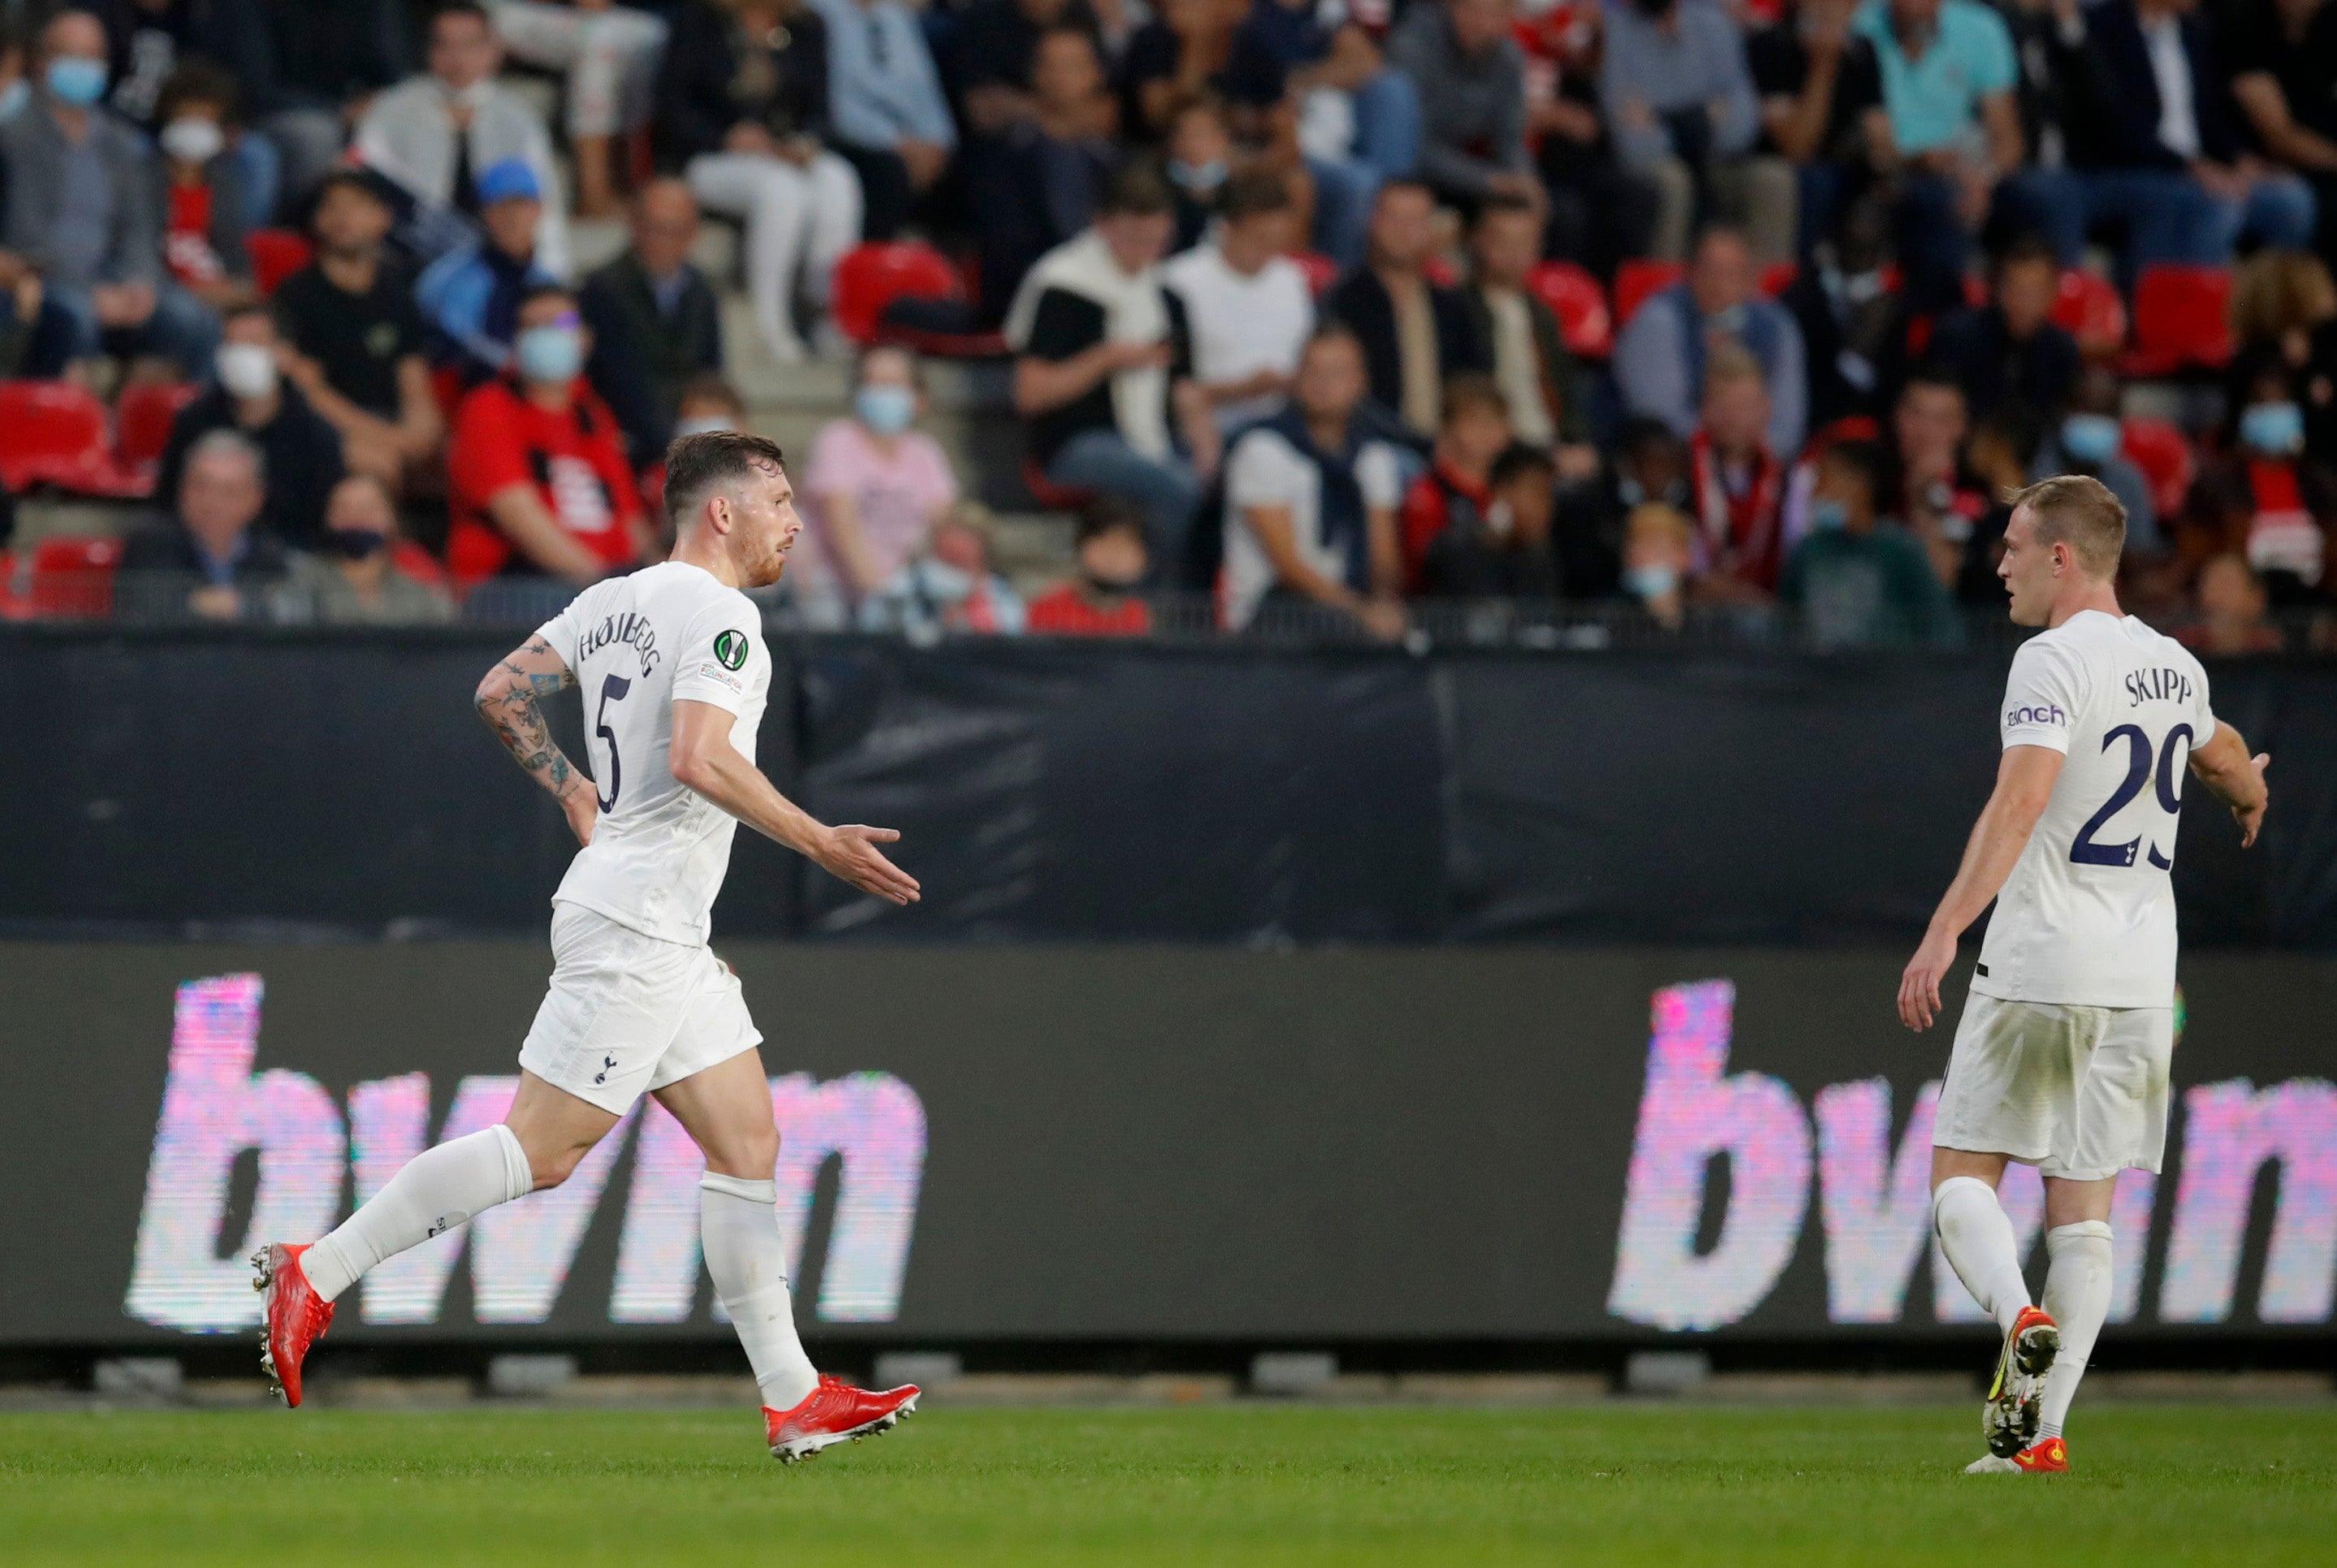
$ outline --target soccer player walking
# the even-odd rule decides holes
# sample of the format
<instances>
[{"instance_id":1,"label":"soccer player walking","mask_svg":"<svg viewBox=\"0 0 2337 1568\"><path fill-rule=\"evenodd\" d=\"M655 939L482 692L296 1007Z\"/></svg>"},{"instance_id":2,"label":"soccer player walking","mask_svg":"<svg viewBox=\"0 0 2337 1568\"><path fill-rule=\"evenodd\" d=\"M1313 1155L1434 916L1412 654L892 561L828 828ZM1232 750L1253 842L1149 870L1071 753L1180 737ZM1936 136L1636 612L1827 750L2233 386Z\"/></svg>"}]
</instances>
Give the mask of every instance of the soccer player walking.
<instances>
[{"instance_id":1,"label":"soccer player walking","mask_svg":"<svg viewBox=\"0 0 2337 1568\"><path fill-rule=\"evenodd\" d=\"M2265 756L2251 757L2239 733L2213 716L2205 672L2186 649L2119 610L2114 583L2125 536L2124 508L2097 479L2070 475L2041 481L2016 495L2000 569L2016 624L2046 627L2015 654L2004 700L1999 779L1898 991L1901 1019L1920 1033L1941 1012L1941 982L1956 959L1960 935L1997 900L1955 1038L1935 1120L1932 1222L1946 1259L2006 1337L1982 1421L1990 1451L1970 1472L2066 1472L2063 1421L2108 1308L2112 1285L2112 1194L2121 1169L2159 1170L2166 1138L2177 938L2171 876L2185 768L2229 808L2250 845L2266 811ZM2035 1165L2044 1179L2049 1267L2041 1308L2032 1303L1997 1186L2009 1160Z\"/></svg>"},{"instance_id":2,"label":"soccer player walking","mask_svg":"<svg viewBox=\"0 0 2337 1568\"><path fill-rule=\"evenodd\" d=\"M772 668L757 608L741 590L777 583L801 525L778 446L756 436L720 433L681 437L669 448L665 502L678 541L669 562L590 587L482 681L475 704L520 766L559 800L582 847L554 897L552 981L520 1052L521 1083L504 1122L421 1152L339 1227L311 1245L268 1245L254 1258L264 1301L264 1363L288 1406L300 1404L303 1359L331 1321L335 1300L372 1267L494 1206L561 1183L646 1091L677 1118L706 1156L699 1211L703 1258L761 1387L769 1451L785 1462L891 1426L915 1407L915 1387L872 1394L814 1371L795 1330L775 1201L776 1126L754 1027L735 974L709 948L709 916L740 820L867 893L903 906L919 898L919 885L878 848L899 834L862 826L825 827L785 799L753 763ZM548 735L543 700L581 683L593 778L577 771Z\"/></svg>"}]
</instances>

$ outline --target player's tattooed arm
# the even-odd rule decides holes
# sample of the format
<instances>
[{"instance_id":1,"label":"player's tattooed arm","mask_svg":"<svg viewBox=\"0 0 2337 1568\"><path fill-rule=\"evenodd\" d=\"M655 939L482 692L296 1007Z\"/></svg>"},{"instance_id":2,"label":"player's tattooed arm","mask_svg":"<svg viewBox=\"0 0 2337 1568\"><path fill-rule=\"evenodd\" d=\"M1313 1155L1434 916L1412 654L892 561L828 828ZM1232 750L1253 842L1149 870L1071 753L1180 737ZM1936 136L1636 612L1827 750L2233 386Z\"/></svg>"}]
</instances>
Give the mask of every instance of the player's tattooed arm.
<instances>
[{"instance_id":1,"label":"player's tattooed arm","mask_svg":"<svg viewBox=\"0 0 2337 1568\"><path fill-rule=\"evenodd\" d=\"M589 843L598 810L597 793L591 779L576 769L552 739L540 701L574 684L573 674L542 636L532 638L485 675L474 696L478 711L518 765L559 801L581 843Z\"/></svg>"}]
</instances>

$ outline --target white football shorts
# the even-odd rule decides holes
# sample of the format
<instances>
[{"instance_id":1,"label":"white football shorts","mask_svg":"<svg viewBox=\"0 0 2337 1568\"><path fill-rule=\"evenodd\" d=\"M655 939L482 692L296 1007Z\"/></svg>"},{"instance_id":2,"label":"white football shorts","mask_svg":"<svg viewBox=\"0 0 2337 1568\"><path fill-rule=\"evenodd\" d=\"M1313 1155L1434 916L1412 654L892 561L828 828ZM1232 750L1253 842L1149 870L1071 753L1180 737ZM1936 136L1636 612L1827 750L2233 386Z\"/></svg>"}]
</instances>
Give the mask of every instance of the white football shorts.
<instances>
[{"instance_id":1,"label":"white football shorts","mask_svg":"<svg viewBox=\"0 0 2337 1568\"><path fill-rule=\"evenodd\" d=\"M756 1046L760 1041L734 972L709 948L652 938L572 903L556 904L550 931L556 969L520 1053L521 1066L553 1085L620 1116L643 1093L680 1081Z\"/></svg>"},{"instance_id":2,"label":"white football shorts","mask_svg":"<svg viewBox=\"0 0 2337 1568\"><path fill-rule=\"evenodd\" d=\"M2101 1180L2128 1167L2158 1172L2165 1146L2173 1037L2172 1008L2109 1008L2018 1002L1972 993L1967 997L1937 1109L1933 1142L1938 1147L2004 1154L2049 1176L2075 1181Z\"/></svg>"}]
</instances>

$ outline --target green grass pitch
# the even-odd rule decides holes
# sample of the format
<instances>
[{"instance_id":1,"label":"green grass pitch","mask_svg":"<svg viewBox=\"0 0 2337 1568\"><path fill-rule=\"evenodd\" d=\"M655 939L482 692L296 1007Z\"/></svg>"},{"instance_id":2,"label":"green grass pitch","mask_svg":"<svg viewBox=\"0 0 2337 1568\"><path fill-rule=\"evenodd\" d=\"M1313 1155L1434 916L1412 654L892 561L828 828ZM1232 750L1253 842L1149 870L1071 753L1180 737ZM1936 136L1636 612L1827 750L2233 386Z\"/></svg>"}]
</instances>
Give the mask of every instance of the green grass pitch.
<instances>
[{"instance_id":1,"label":"green grass pitch","mask_svg":"<svg viewBox=\"0 0 2337 1568\"><path fill-rule=\"evenodd\" d=\"M1979 1452L1976 1409L1729 1408L1611 1405L1524 1409L1238 1405L1164 1409L939 1409L892 1434L786 1470L763 1456L752 1412L468 1411L43 1414L0 1416L0 1557L15 1568L64 1563L376 1563L1000 1564L1084 1563L2322 1563L2337 1561L2337 1408L2111 1406L2080 1412L2072 1432L2079 1474L2062 1479L1961 1476L1958 1467Z\"/></svg>"}]
</instances>

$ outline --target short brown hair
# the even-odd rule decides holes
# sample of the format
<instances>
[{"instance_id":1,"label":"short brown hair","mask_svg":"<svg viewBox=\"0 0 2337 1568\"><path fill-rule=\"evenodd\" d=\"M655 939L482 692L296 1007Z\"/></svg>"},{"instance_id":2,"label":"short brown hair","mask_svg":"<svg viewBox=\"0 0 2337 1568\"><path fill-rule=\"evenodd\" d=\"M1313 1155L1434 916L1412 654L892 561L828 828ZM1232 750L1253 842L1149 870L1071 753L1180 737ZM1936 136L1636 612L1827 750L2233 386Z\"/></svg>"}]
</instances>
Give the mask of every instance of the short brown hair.
<instances>
[{"instance_id":1,"label":"short brown hair","mask_svg":"<svg viewBox=\"0 0 2337 1568\"><path fill-rule=\"evenodd\" d=\"M1293 205L1287 184L1282 175L1266 170L1256 169L1235 172L1225 181L1218 199L1219 212L1229 223L1259 214L1289 211Z\"/></svg>"},{"instance_id":2,"label":"short brown hair","mask_svg":"<svg viewBox=\"0 0 2337 1568\"><path fill-rule=\"evenodd\" d=\"M2116 575L2126 538L2127 516L2125 508L2113 493L2097 478L2078 475L2066 475L2041 480L2017 492L2009 498L2016 512L2025 505L2029 510L2039 544L2067 544L2088 575L2105 581Z\"/></svg>"},{"instance_id":3,"label":"short brown hair","mask_svg":"<svg viewBox=\"0 0 2337 1568\"><path fill-rule=\"evenodd\" d=\"M1506 419L1508 416L1508 406L1496 382L1490 376L1472 372L1452 377L1444 383L1442 397L1441 418L1442 424L1450 426L1465 414L1472 411L1490 412Z\"/></svg>"},{"instance_id":4,"label":"short brown hair","mask_svg":"<svg viewBox=\"0 0 2337 1568\"><path fill-rule=\"evenodd\" d=\"M713 489L748 477L762 467L783 468L784 456L779 445L765 437L741 432L721 431L679 436L667 448L664 501L667 517L677 531Z\"/></svg>"},{"instance_id":5,"label":"short brown hair","mask_svg":"<svg viewBox=\"0 0 2337 1568\"><path fill-rule=\"evenodd\" d=\"M1098 217L1129 216L1149 217L1171 213L1175 206L1174 195L1162 173L1147 160L1130 159L1115 172L1106 184L1097 211Z\"/></svg>"}]
</instances>

